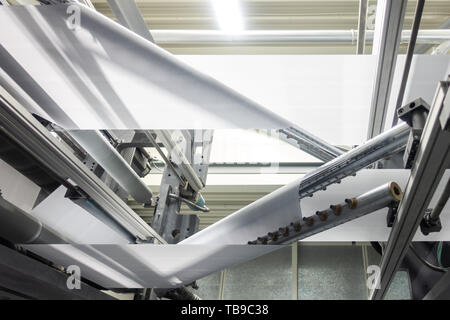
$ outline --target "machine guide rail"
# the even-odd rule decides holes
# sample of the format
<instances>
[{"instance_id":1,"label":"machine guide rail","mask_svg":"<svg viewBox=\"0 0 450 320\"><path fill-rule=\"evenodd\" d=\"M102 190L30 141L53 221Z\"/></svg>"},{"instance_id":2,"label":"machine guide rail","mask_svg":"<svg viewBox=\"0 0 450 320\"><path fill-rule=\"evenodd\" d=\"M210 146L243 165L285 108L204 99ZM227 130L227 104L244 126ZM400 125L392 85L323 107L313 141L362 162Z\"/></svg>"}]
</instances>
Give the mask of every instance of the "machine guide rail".
<instances>
[{"instance_id":1,"label":"machine guide rail","mask_svg":"<svg viewBox=\"0 0 450 320\"><path fill-rule=\"evenodd\" d=\"M402 191L399 185L393 181L383 185L369 191L355 198L349 198L338 204L330 205L329 209L318 211L314 215L300 219L271 232L264 236L259 237L255 240L247 242L250 244L266 245L285 244L289 244L302 239L365 215L389 206L393 207L397 206L402 197Z\"/></svg>"},{"instance_id":2,"label":"machine guide rail","mask_svg":"<svg viewBox=\"0 0 450 320\"><path fill-rule=\"evenodd\" d=\"M351 175L355 175L357 171L377 161L389 156L405 147L410 132L410 128L407 123L403 123L369 140L363 144L334 159L326 163L309 174L301 181L299 188L299 193L300 199L308 196L312 196L316 191L325 190L326 187L334 183L338 183L344 178Z\"/></svg>"}]
</instances>

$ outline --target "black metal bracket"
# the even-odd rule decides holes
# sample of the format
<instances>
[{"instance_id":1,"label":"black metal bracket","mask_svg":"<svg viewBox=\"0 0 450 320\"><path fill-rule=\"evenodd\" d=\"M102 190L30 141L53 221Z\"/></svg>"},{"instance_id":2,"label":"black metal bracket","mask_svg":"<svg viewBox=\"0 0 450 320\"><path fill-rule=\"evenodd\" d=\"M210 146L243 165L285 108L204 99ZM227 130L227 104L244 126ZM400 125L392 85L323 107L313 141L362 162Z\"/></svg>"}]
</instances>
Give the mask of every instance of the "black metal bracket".
<instances>
[{"instance_id":1,"label":"black metal bracket","mask_svg":"<svg viewBox=\"0 0 450 320\"><path fill-rule=\"evenodd\" d=\"M432 211L431 209L427 209L425 212L424 218L422 220L420 224L420 227L421 231L424 235L428 235L429 233L438 232L442 229L442 227L441 222L439 217L433 219L430 215Z\"/></svg>"},{"instance_id":2,"label":"black metal bracket","mask_svg":"<svg viewBox=\"0 0 450 320\"><path fill-rule=\"evenodd\" d=\"M417 150L422 134L423 129L429 112L430 107L423 99L419 98L411 102L398 109L397 113L398 117L408 123L411 129L404 154L403 159L403 165L405 169L411 169L416 156Z\"/></svg>"},{"instance_id":3,"label":"black metal bracket","mask_svg":"<svg viewBox=\"0 0 450 320\"><path fill-rule=\"evenodd\" d=\"M398 202L393 202L389 207L389 209L386 218L387 227L392 227L396 217L398 206Z\"/></svg>"}]
</instances>

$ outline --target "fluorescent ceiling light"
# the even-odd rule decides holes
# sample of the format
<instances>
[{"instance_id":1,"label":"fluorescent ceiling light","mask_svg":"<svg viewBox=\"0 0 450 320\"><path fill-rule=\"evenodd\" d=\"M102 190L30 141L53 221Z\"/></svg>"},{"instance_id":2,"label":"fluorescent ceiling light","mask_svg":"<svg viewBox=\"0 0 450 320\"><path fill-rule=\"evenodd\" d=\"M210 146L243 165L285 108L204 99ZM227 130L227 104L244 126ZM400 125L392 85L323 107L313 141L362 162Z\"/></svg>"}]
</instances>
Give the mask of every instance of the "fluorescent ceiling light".
<instances>
[{"instance_id":1,"label":"fluorescent ceiling light","mask_svg":"<svg viewBox=\"0 0 450 320\"><path fill-rule=\"evenodd\" d=\"M239 2L239 0L211 0L219 26L222 31L230 33L234 33L239 32L244 30L243 18Z\"/></svg>"}]
</instances>

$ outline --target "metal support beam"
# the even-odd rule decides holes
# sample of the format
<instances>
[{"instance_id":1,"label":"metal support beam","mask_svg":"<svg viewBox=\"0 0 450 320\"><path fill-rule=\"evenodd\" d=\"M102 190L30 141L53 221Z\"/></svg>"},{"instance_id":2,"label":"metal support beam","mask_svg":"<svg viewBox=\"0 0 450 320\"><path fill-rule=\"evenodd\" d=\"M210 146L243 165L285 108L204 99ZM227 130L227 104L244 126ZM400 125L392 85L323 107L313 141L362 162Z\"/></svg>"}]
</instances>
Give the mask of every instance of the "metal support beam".
<instances>
[{"instance_id":1,"label":"metal support beam","mask_svg":"<svg viewBox=\"0 0 450 320\"><path fill-rule=\"evenodd\" d=\"M384 131L386 117L392 84L396 63L397 56L407 1L403 0L392 1L380 0L378 3L376 22L375 37L373 47L373 53L378 56L377 66L371 105L368 132L367 137L370 139Z\"/></svg>"},{"instance_id":2,"label":"metal support beam","mask_svg":"<svg viewBox=\"0 0 450 320\"><path fill-rule=\"evenodd\" d=\"M113 12L116 17L123 26L133 31L137 34L154 43L153 37L152 37L147 25L144 20L136 4L135 0L107 0L107 1Z\"/></svg>"},{"instance_id":3,"label":"metal support beam","mask_svg":"<svg viewBox=\"0 0 450 320\"><path fill-rule=\"evenodd\" d=\"M366 31L366 23L368 4L368 0L360 0L359 3L359 11L358 28L357 49L357 54L363 54L364 52L365 45Z\"/></svg>"},{"instance_id":4,"label":"metal support beam","mask_svg":"<svg viewBox=\"0 0 450 320\"><path fill-rule=\"evenodd\" d=\"M380 286L372 291L371 299L383 299L408 249L410 243L415 234L443 174L450 162L450 133L449 129L450 115L450 99L447 93L450 82L440 82L422 136L417 157L411 171L411 175L406 186L403 199L400 203L389 239L381 261Z\"/></svg>"}]
</instances>

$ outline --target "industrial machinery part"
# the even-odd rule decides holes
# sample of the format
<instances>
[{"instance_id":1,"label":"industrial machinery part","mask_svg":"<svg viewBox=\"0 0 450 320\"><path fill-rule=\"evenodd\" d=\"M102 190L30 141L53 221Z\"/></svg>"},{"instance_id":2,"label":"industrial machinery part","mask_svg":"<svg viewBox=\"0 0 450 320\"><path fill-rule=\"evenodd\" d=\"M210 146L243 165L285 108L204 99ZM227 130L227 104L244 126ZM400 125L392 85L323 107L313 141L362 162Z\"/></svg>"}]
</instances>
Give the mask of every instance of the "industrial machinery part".
<instances>
[{"instance_id":1,"label":"industrial machinery part","mask_svg":"<svg viewBox=\"0 0 450 320\"><path fill-rule=\"evenodd\" d=\"M50 173L35 159L27 153L16 143L3 132L0 129L0 158L29 179L41 188L39 198L36 202L35 205L44 199L61 185L62 180Z\"/></svg>"},{"instance_id":2,"label":"industrial machinery part","mask_svg":"<svg viewBox=\"0 0 450 320\"><path fill-rule=\"evenodd\" d=\"M0 297L13 299L42 300L115 300L115 298L97 288L87 284L82 277L79 289L72 289L67 285L70 274L54 267L32 258L22 253L2 245L0 245L0 284Z\"/></svg>"},{"instance_id":3,"label":"industrial machinery part","mask_svg":"<svg viewBox=\"0 0 450 320\"><path fill-rule=\"evenodd\" d=\"M54 231L43 225L41 221L7 201L2 197L0 195L0 237L9 241L15 244L57 244L68 243L63 238Z\"/></svg>"},{"instance_id":4,"label":"industrial machinery part","mask_svg":"<svg viewBox=\"0 0 450 320\"><path fill-rule=\"evenodd\" d=\"M402 123L391 129L367 141L363 144L355 148L314 170L301 181L299 189L299 195L301 199L307 196L312 196L314 192L325 189L329 185L338 182L348 176L355 174L359 170L367 166L404 148L410 131L409 127L406 123Z\"/></svg>"},{"instance_id":5,"label":"industrial machinery part","mask_svg":"<svg viewBox=\"0 0 450 320\"><path fill-rule=\"evenodd\" d=\"M97 162L106 172L138 202L145 204L151 203L153 195L151 191L140 178L137 174L119 153L102 135L98 130L72 130L68 132Z\"/></svg>"},{"instance_id":6,"label":"industrial machinery part","mask_svg":"<svg viewBox=\"0 0 450 320\"><path fill-rule=\"evenodd\" d=\"M153 238L160 242L165 242L153 229L134 212L111 190L62 144L54 137L22 106L3 89L0 86L0 123L7 135L39 161L43 165L50 170L56 173L62 178L67 179L71 183L75 183L85 192L106 212L110 215L129 232L135 237L143 241Z\"/></svg>"},{"instance_id":7,"label":"industrial machinery part","mask_svg":"<svg viewBox=\"0 0 450 320\"><path fill-rule=\"evenodd\" d=\"M427 210L423 219L420 224L420 228L423 234L427 235L432 232L439 232L442 228L440 219L440 215L450 196L450 178L447 182L443 192L439 198L437 203L435 207L431 210Z\"/></svg>"},{"instance_id":8,"label":"industrial machinery part","mask_svg":"<svg viewBox=\"0 0 450 320\"><path fill-rule=\"evenodd\" d=\"M200 179L195 172L191 164L180 147L183 142L181 141L174 141L173 137L169 131L163 130L155 130L157 137L163 144L167 150L170 156L170 160L176 164L175 170L180 172L187 182L192 189L196 192L200 191L204 186L203 182ZM182 138L180 134L179 137Z\"/></svg>"},{"instance_id":9,"label":"industrial machinery part","mask_svg":"<svg viewBox=\"0 0 450 320\"><path fill-rule=\"evenodd\" d=\"M421 138L423 129L424 128L429 111L430 107L423 99L419 98L405 105L397 110L398 117L402 120L408 123L411 128L406 147L403 157L403 164L405 169L410 169L415 158L417 152L417 148Z\"/></svg>"},{"instance_id":10,"label":"industrial machinery part","mask_svg":"<svg viewBox=\"0 0 450 320\"><path fill-rule=\"evenodd\" d=\"M398 204L402 197L402 191L396 182L390 182L386 184L369 191L355 198L346 199L343 203L332 205L327 209L321 211L317 211L315 215L294 221L288 225L279 228L263 236L259 237L255 240L247 242L250 244L289 244L334 227L386 207Z\"/></svg>"},{"instance_id":11,"label":"industrial machinery part","mask_svg":"<svg viewBox=\"0 0 450 320\"><path fill-rule=\"evenodd\" d=\"M379 281L380 286L372 291L370 299L383 299L408 250L411 242L421 222L443 174L450 165L450 132L449 128L450 118L450 99L448 93L449 81L440 82L427 119L419 146L417 157L411 170L411 174L404 191L405 195L400 203L394 224L381 260L381 269Z\"/></svg>"},{"instance_id":12,"label":"industrial machinery part","mask_svg":"<svg viewBox=\"0 0 450 320\"><path fill-rule=\"evenodd\" d=\"M280 134L280 138L285 141L292 145L325 162L329 161L343 154L343 151L331 145L319 138L313 135L305 130L298 127L288 127L290 128L281 129L279 130Z\"/></svg>"},{"instance_id":13,"label":"industrial machinery part","mask_svg":"<svg viewBox=\"0 0 450 320\"><path fill-rule=\"evenodd\" d=\"M377 61L369 115L369 121L367 135L367 139L371 139L383 132L386 126L386 118L394 75L395 71L398 52L401 40L403 23L407 5L407 0L398 0L396 1L381 1L377 3L377 16L375 28L376 30L372 47L372 54L376 56Z\"/></svg>"},{"instance_id":14,"label":"industrial machinery part","mask_svg":"<svg viewBox=\"0 0 450 320\"><path fill-rule=\"evenodd\" d=\"M204 205L204 201L203 197L199 194L199 201L196 202L198 203L195 203L178 195L171 193L169 193L168 196L173 199L179 200L182 202L183 202L189 206L192 210L205 212L209 212L210 210L209 208Z\"/></svg>"}]
</instances>

